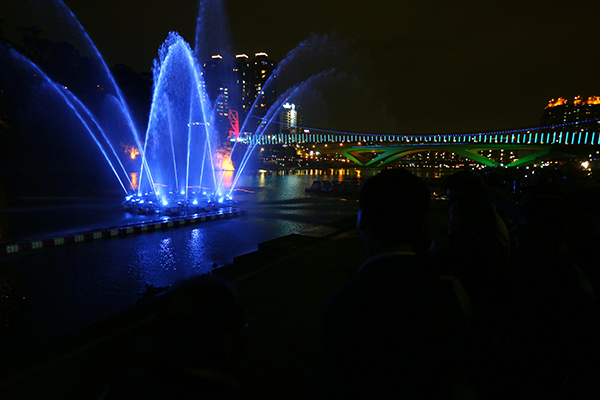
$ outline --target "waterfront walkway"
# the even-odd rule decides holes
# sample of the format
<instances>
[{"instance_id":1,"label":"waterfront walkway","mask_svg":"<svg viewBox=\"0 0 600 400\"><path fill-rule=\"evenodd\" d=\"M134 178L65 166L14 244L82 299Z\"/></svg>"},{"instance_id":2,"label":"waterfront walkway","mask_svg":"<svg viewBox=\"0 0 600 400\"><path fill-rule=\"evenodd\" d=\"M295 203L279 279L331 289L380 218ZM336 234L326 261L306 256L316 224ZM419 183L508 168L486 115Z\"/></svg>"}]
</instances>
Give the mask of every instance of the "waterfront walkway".
<instances>
[{"instance_id":1,"label":"waterfront walkway","mask_svg":"<svg viewBox=\"0 0 600 400\"><path fill-rule=\"evenodd\" d=\"M233 264L214 271L213 274L234 282L251 317L247 340L246 354L235 374L245 399L301 399L314 398L315 373L321 313L328 298L346 281L351 278L366 255L356 232L354 217L318 227L307 235L291 235L260 244L258 251L236 258ZM95 398L110 384L136 371L146 369L155 356L150 350L154 312L160 296L128 312L76 332L44 348L32 349L22 354L11 354L8 363L14 367L4 370L0 388L4 399L59 398ZM442 210L444 202L435 202ZM443 221L438 212L436 222ZM434 223L432 229L440 227Z\"/></svg>"}]
</instances>

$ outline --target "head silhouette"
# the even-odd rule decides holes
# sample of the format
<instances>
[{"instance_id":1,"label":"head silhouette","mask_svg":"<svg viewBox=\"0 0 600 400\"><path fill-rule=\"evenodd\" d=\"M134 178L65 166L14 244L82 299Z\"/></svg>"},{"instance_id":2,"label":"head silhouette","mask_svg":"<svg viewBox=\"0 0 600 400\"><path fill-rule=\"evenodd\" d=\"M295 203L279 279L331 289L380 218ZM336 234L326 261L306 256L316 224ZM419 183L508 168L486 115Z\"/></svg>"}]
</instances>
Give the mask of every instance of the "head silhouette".
<instances>
[{"instance_id":1,"label":"head silhouette","mask_svg":"<svg viewBox=\"0 0 600 400\"><path fill-rule=\"evenodd\" d=\"M423 229L429 205L430 193L424 182L407 170L402 168L385 170L368 180L362 188L360 196L360 206L358 222L358 228L370 254L375 247L390 251L400 246L412 246Z\"/></svg>"}]
</instances>

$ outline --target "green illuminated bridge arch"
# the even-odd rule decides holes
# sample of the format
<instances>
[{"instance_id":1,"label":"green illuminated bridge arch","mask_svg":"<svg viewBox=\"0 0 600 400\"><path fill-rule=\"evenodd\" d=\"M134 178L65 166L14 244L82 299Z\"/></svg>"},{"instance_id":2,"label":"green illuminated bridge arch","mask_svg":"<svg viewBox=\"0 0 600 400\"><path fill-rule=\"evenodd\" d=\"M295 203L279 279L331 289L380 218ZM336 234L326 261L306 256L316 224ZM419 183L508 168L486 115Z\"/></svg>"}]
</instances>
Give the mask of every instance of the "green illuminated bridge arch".
<instances>
[{"instance_id":1,"label":"green illuminated bridge arch","mask_svg":"<svg viewBox=\"0 0 600 400\"><path fill-rule=\"evenodd\" d=\"M503 149L506 150L530 150L534 152L505 166L512 167L529 164L534 162L536 158L544 155L550 152L552 145L506 144L479 144L457 143L449 143L447 144L422 144L388 145L362 146L350 147L335 149L338 153L342 154L347 158L362 166L380 166L414 153L429 151L442 151L454 153L482 164L494 167L500 166L500 163L478 153L487 150ZM373 155L374 152L376 157L367 157L366 154ZM326 148L323 152L327 152Z\"/></svg>"},{"instance_id":2,"label":"green illuminated bridge arch","mask_svg":"<svg viewBox=\"0 0 600 400\"><path fill-rule=\"evenodd\" d=\"M256 144L289 144L312 143L316 151L323 153L339 153L361 166L378 167L414 153L430 151L442 151L454 153L482 164L495 167L502 164L480 154L482 151L497 150L528 150L528 155L504 166L514 167L533 163L536 159L550 152L554 145L593 146L600 145L600 131L584 131L583 129L568 131L549 128L531 128L511 131L455 134L407 135L373 134L361 134L334 132L315 133L309 130L299 133L268 135L256 141Z\"/></svg>"}]
</instances>

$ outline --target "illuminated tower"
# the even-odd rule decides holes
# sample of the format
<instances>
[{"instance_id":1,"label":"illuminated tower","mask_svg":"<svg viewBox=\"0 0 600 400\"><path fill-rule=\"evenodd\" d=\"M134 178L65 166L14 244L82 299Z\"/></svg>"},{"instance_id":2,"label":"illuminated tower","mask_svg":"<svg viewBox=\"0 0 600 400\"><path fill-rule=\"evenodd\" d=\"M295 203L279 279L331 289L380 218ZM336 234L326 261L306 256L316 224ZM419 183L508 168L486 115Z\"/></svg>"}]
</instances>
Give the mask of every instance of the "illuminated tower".
<instances>
[{"instance_id":1,"label":"illuminated tower","mask_svg":"<svg viewBox=\"0 0 600 400\"><path fill-rule=\"evenodd\" d=\"M292 143L298 143L300 138L299 133L301 123L299 111L300 111L300 107L296 103L285 102L282 106L280 117L279 134L285 143L291 144Z\"/></svg>"},{"instance_id":2,"label":"illuminated tower","mask_svg":"<svg viewBox=\"0 0 600 400\"><path fill-rule=\"evenodd\" d=\"M282 131L286 130L290 133L296 133L298 124L298 112L296 108L296 104L287 102L283 104L283 109L281 114L282 116Z\"/></svg>"}]
</instances>

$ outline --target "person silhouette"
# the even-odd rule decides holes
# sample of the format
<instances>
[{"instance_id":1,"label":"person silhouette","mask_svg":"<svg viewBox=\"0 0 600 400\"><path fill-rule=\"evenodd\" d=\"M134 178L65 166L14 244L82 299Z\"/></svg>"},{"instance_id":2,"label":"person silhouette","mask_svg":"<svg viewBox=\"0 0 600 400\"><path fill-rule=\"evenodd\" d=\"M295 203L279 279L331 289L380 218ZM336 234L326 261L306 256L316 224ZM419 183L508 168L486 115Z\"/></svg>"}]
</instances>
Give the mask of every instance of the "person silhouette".
<instances>
[{"instance_id":1,"label":"person silhouette","mask_svg":"<svg viewBox=\"0 0 600 400\"><path fill-rule=\"evenodd\" d=\"M467 325L464 313L469 304L459 299L460 284L457 280L443 279L427 272L425 261L415 254L414 247L424 230L430 195L424 182L405 169L392 169L383 171L366 182L360 194L357 230L369 255L354 277L332 296L326 305L322 321L320 351L317 373L317 391L319 399L380 398L447 398L462 389L464 362L467 355Z\"/></svg>"}]
</instances>

